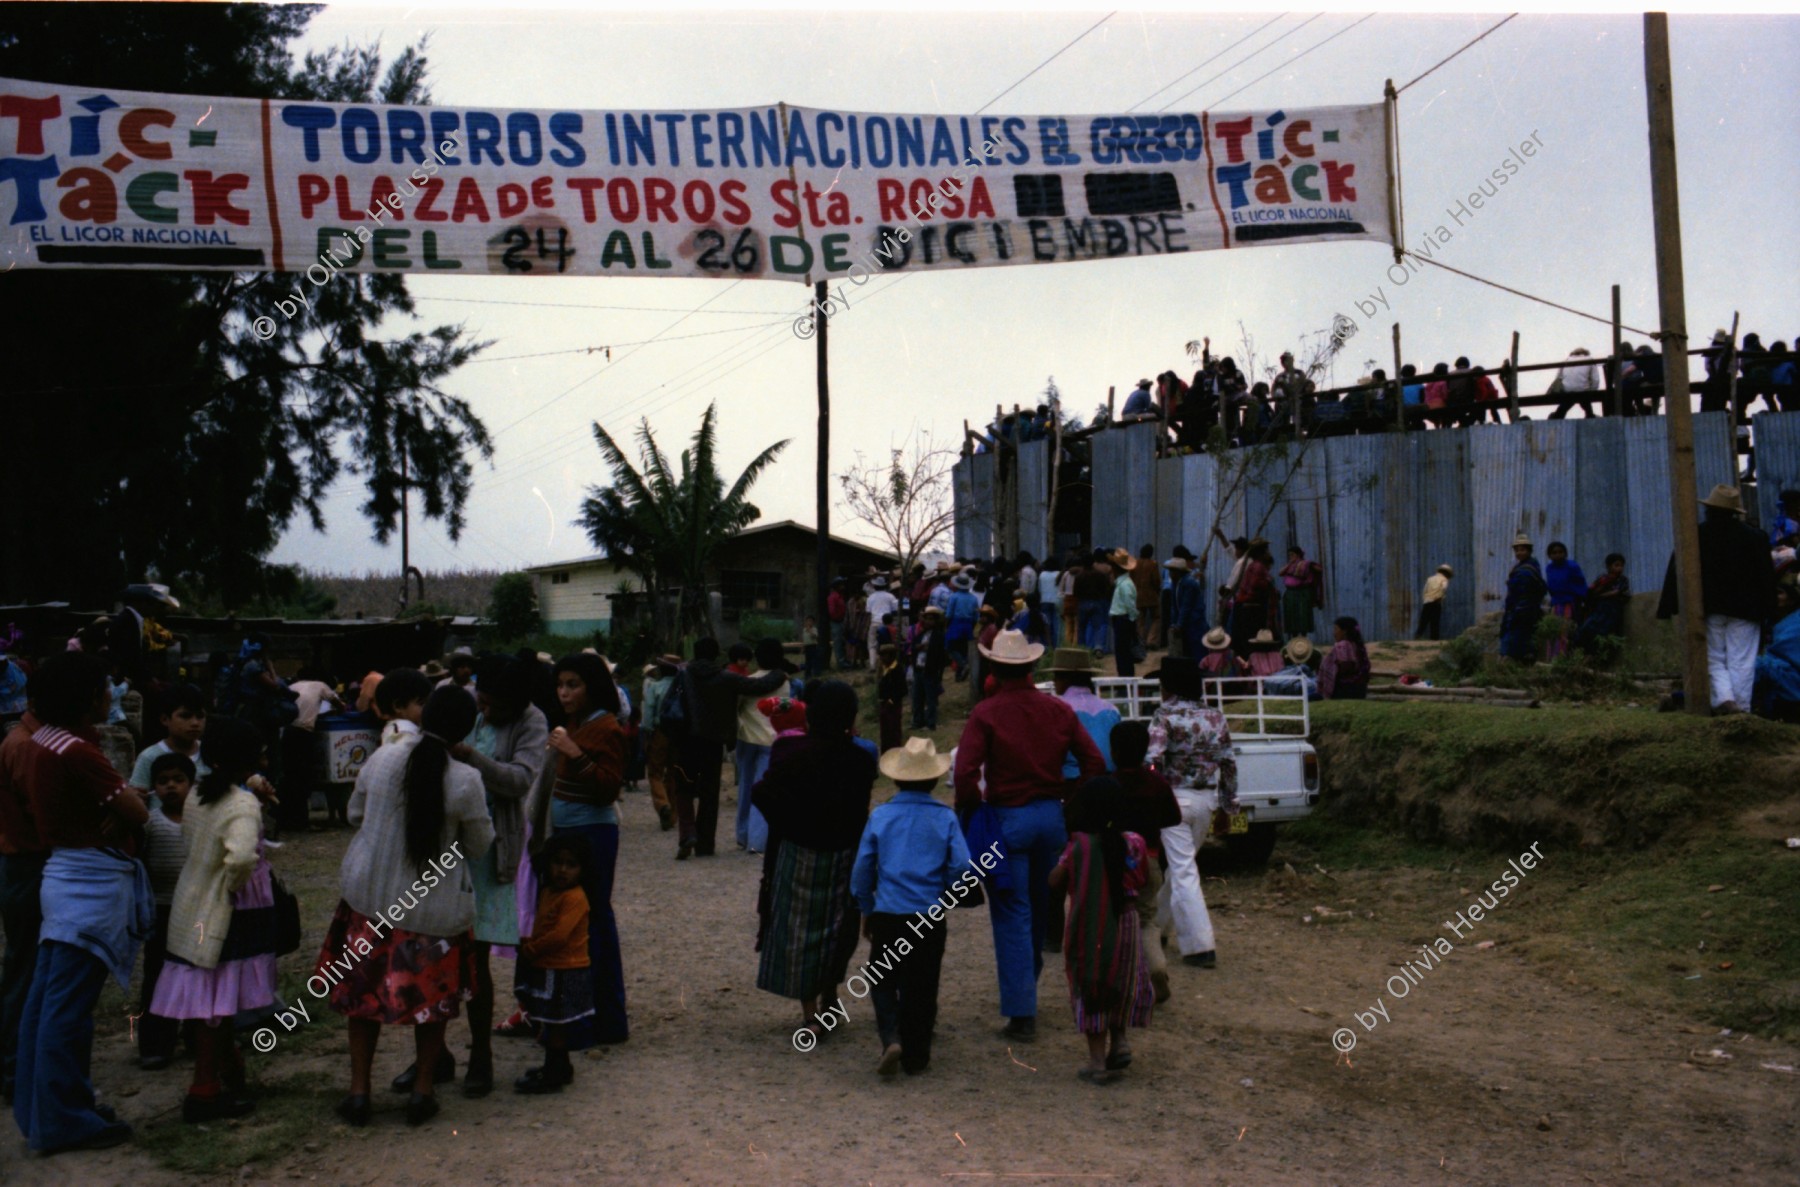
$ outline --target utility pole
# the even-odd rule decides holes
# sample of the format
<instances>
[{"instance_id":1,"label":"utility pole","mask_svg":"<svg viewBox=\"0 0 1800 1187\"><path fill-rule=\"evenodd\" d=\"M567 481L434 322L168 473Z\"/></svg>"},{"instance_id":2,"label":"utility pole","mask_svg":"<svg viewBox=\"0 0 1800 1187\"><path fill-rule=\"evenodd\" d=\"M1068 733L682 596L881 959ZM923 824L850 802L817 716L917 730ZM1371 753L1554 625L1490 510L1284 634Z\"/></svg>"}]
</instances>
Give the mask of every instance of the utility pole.
<instances>
[{"instance_id":1,"label":"utility pole","mask_svg":"<svg viewBox=\"0 0 1800 1187\"><path fill-rule=\"evenodd\" d=\"M1656 263L1669 447L1673 531L1679 610L1676 621L1682 645L1686 710L1691 714L1708 715L1711 707L1698 537L1698 516L1681 241L1667 13L1653 12L1644 15L1644 46Z\"/></svg>"},{"instance_id":2,"label":"utility pole","mask_svg":"<svg viewBox=\"0 0 1800 1187\"><path fill-rule=\"evenodd\" d=\"M830 421L827 338L829 325L827 283L822 280L815 283L813 293L813 308L809 314L816 326L816 377L818 406L817 425L816 498L817 539L816 547L815 621L829 629L827 606L829 590L829 455Z\"/></svg>"}]
</instances>

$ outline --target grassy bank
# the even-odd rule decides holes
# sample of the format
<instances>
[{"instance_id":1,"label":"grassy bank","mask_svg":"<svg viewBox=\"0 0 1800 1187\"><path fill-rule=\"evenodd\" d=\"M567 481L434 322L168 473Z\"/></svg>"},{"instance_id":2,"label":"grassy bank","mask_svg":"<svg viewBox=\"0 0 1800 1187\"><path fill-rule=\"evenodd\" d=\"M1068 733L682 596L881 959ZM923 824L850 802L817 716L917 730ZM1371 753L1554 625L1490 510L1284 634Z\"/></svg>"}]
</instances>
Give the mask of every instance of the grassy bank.
<instances>
[{"instance_id":1,"label":"grassy bank","mask_svg":"<svg viewBox=\"0 0 1800 1187\"><path fill-rule=\"evenodd\" d=\"M1793 777L1800 731L1749 718L1708 719L1616 709L1504 710L1483 707L1338 703L1318 707L1315 723L1325 790L1318 815L1284 831L1282 850L1332 869L1435 868L1477 879L1503 857L1537 842L1549 856L1534 893L1507 908L1519 952L1568 978L1734 1030L1800 1037L1800 920L1790 911L1800 858L1783 840L1800 834L1800 800Z\"/></svg>"},{"instance_id":2,"label":"grassy bank","mask_svg":"<svg viewBox=\"0 0 1800 1187\"><path fill-rule=\"evenodd\" d=\"M1505 848L1543 840L1562 848L1640 846L1689 826L1789 795L1800 730L1746 717L1713 720L1651 711L1556 706L1539 710L1498 709L1483 706L1338 702L1316 706L1314 721L1325 791L1320 811L1333 820L1396 830L1418 841Z\"/></svg>"}]
</instances>

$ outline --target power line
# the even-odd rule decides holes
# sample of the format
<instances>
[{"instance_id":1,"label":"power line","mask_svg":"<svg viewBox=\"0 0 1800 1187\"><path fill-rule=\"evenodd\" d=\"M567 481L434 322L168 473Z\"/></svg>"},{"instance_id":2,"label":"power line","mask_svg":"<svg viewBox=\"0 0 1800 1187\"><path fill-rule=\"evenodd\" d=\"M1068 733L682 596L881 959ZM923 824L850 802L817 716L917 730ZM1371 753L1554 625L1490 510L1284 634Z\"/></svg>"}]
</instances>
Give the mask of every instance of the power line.
<instances>
[{"instance_id":1,"label":"power line","mask_svg":"<svg viewBox=\"0 0 1800 1187\"><path fill-rule=\"evenodd\" d=\"M1166 112L1177 103L1214 82L1228 75L1234 70L1273 47L1319 18L1320 14L1315 14L1280 36L1227 68L1172 100L1158 111Z\"/></svg>"},{"instance_id":2,"label":"power line","mask_svg":"<svg viewBox=\"0 0 1800 1187\"><path fill-rule=\"evenodd\" d=\"M533 359L573 354L591 354L607 352L609 359L612 348L647 345L653 343L671 342L715 335L748 333L778 325L787 326L790 322L784 320L756 325L709 331L671 337L658 337L636 341L611 344L488 358L479 357L469 360L469 363L479 363Z\"/></svg>"},{"instance_id":3,"label":"power line","mask_svg":"<svg viewBox=\"0 0 1800 1187\"><path fill-rule=\"evenodd\" d=\"M1093 25L1073 39L1022 77L1006 88L972 114L979 115L1041 70L1094 31L1116 14L1116 10L1108 13Z\"/></svg>"},{"instance_id":4,"label":"power line","mask_svg":"<svg viewBox=\"0 0 1800 1187\"><path fill-rule=\"evenodd\" d=\"M549 400L512 421L489 436L493 441L512 428L549 408L598 377L613 366L636 353L640 346L626 352L619 359L611 360L592 374L565 389ZM737 279L693 310L682 315L646 342L653 342L742 283L743 279Z\"/></svg>"},{"instance_id":5,"label":"power line","mask_svg":"<svg viewBox=\"0 0 1800 1187\"><path fill-rule=\"evenodd\" d=\"M736 345L731 350L750 352L731 366L707 378L698 376L680 383L673 377L619 406L608 418L613 419L626 415L631 405L640 403L673 384L685 390L673 394L670 400L654 408L647 408L637 417L644 418L693 392L719 381L792 338L791 334L781 333L764 343ZM547 443L499 468L496 475L504 472L505 476L490 479L489 490L509 484L575 455L591 445L591 436L584 434L571 439L561 439ZM704 366L704 362L688 368L689 372Z\"/></svg>"},{"instance_id":6,"label":"power line","mask_svg":"<svg viewBox=\"0 0 1800 1187\"><path fill-rule=\"evenodd\" d=\"M1158 95L1172 87L1263 31L1289 14L1280 13L1264 24L1176 78L1127 108L1127 112L1133 111Z\"/></svg>"},{"instance_id":7,"label":"power line","mask_svg":"<svg viewBox=\"0 0 1800 1187\"><path fill-rule=\"evenodd\" d=\"M736 353L742 354L762 345L762 341L754 340L731 345L666 378L651 388L623 401L608 411L608 419L614 419L625 414L663 389L681 382L683 378L710 365L716 360ZM534 447L496 469L495 474L515 472L523 463L531 462L533 468L552 455L563 456L581 448L587 439L585 434L572 441L566 438L558 438ZM737 369L731 366L726 372Z\"/></svg>"},{"instance_id":8,"label":"power line","mask_svg":"<svg viewBox=\"0 0 1800 1187\"><path fill-rule=\"evenodd\" d=\"M1369 13L1346 27L1316 43L1292 58L1218 100L1214 101L1214 106L1220 105L1279 71L1290 68L1301 59L1375 16L1375 13Z\"/></svg>"},{"instance_id":9,"label":"power line","mask_svg":"<svg viewBox=\"0 0 1800 1187\"><path fill-rule=\"evenodd\" d=\"M413 299L444 302L543 308L591 309L600 310L666 312L686 312L692 314L700 310L686 310L682 307L644 306L576 303L539 302L474 298L463 298L415 295ZM705 309L707 314L772 316L780 311L771 310L757 310Z\"/></svg>"}]
</instances>

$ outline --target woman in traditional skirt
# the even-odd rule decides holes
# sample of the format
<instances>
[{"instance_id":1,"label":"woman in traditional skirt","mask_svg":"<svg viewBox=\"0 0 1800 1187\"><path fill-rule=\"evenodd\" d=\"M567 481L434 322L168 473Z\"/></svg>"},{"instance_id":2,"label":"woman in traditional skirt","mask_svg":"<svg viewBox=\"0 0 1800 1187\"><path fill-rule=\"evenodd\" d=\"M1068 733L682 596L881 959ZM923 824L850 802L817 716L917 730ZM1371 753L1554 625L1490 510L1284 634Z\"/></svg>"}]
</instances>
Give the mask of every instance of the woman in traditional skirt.
<instances>
[{"instance_id":1,"label":"woman in traditional skirt","mask_svg":"<svg viewBox=\"0 0 1800 1187\"><path fill-rule=\"evenodd\" d=\"M1307 559L1302 548L1294 544L1287 551L1288 560L1280 572L1281 586L1281 624L1283 633L1288 637L1311 636L1315 625L1315 610L1322 602L1322 569L1318 563Z\"/></svg>"},{"instance_id":2,"label":"woman in traditional skirt","mask_svg":"<svg viewBox=\"0 0 1800 1187\"><path fill-rule=\"evenodd\" d=\"M353 1127L369 1124L372 1064L382 1024L415 1027L416 1075L405 1114L408 1125L421 1125L440 1111L434 1087L446 1024L473 995L478 982L470 933L476 909L469 865L485 855L495 839L480 775L449 753L474 728L477 707L465 691L454 686L436 689L426 702L418 732L377 750L360 770L347 812L352 825L361 825L341 864L342 899L332 920L308 989L329 986L328 1005L348 1019L351 1074L350 1092L336 1110Z\"/></svg>"},{"instance_id":3,"label":"woman in traditional skirt","mask_svg":"<svg viewBox=\"0 0 1800 1187\"><path fill-rule=\"evenodd\" d=\"M1250 640L1260 631L1267 629L1273 633L1279 626L1280 595L1271 573L1273 561L1267 541L1259 538L1250 542L1244 572L1233 598L1233 613L1229 629L1235 654L1240 658L1247 657Z\"/></svg>"},{"instance_id":4,"label":"woman in traditional skirt","mask_svg":"<svg viewBox=\"0 0 1800 1187\"><path fill-rule=\"evenodd\" d=\"M1111 1083L1133 1061L1126 1037L1126 1028L1149 1026L1155 993L1142 957L1135 899L1148 880L1148 852L1143 838L1118 826L1127 806L1120 783L1103 775L1089 781L1068 804L1070 839L1061 860L1049 876L1051 890L1068 896L1063 952L1077 1030L1086 1037L1090 1062L1077 1073L1082 1080L1097 1084Z\"/></svg>"},{"instance_id":5,"label":"woman in traditional skirt","mask_svg":"<svg viewBox=\"0 0 1800 1187\"><path fill-rule=\"evenodd\" d=\"M859 939L860 915L850 891L850 878L877 774L876 759L852 739L857 707L856 693L842 681L822 681L809 686L806 706L808 733L803 745L772 758L770 767L753 791L753 801L768 821L770 868L767 927L762 940L757 986L765 991L800 1001L805 1027L821 1038L827 1030L818 1020L822 1000L832 1006Z\"/></svg>"},{"instance_id":6,"label":"woman in traditional skirt","mask_svg":"<svg viewBox=\"0 0 1800 1187\"><path fill-rule=\"evenodd\" d=\"M165 1019L197 1021L194 1079L183 1104L183 1120L195 1123L242 1116L254 1110L255 1102L245 1092L244 1064L230 1024L239 1011L270 1007L275 1001L277 931L271 870L263 854L261 800L244 786L264 760L264 740L254 725L223 716L209 724L200 753L210 770L185 808L182 827L190 850L172 899L167 957L155 987L149 1012Z\"/></svg>"},{"instance_id":7,"label":"woman in traditional skirt","mask_svg":"<svg viewBox=\"0 0 1800 1187\"><path fill-rule=\"evenodd\" d=\"M1589 588L1581 567L1570 559L1567 545L1554 540L1547 548L1548 563L1543 570L1543 578L1548 591L1550 612L1566 623L1563 632L1547 644L1545 659L1555 660L1567 654L1576 633L1580 613L1586 604Z\"/></svg>"},{"instance_id":8,"label":"woman in traditional skirt","mask_svg":"<svg viewBox=\"0 0 1800 1187\"><path fill-rule=\"evenodd\" d=\"M626 762L626 737L619 718L619 692L605 660L594 653L577 653L563 657L554 667L562 716L549 738L549 756L527 807L533 850L553 835L579 836L589 855L583 885L589 908L588 941L593 987L594 1017L572 1028L567 1040L570 1051L627 1041L629 1033L620 941L611 898L619 848L620 823L617 808Z\"/></svg>"}]
</instances>

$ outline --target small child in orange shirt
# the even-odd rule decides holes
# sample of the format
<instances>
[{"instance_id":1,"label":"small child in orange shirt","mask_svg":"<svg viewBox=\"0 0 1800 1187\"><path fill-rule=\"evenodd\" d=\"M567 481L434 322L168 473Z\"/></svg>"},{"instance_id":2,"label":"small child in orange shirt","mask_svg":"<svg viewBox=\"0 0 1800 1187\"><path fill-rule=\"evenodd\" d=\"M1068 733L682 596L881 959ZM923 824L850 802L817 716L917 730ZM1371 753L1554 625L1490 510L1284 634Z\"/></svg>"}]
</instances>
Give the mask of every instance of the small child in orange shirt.
<instances>
[{"instance_id":1,"label":"small child in orange shirt","mask_svg":"<svg viewBox=\"0 0 1800 1187\"><path fill-rule=\"evenodd\" d=\"M588 946L590 907L582 887L589 858L585 845L575 835L552 835L535 858L541 885L532 934L519 943L519 980L515 991L527 1019L541 1028L540 1041L545 1049L545 1065L528 1071L514 1083L515 1091L526 1094L554 1093L573 1081L572 1066L568 1052L568 1024L590 1017L595 1013Z\"/></svg>"}]
</instances>

